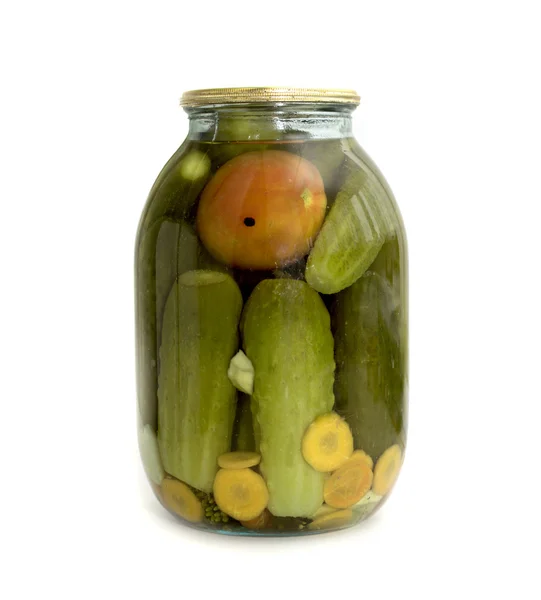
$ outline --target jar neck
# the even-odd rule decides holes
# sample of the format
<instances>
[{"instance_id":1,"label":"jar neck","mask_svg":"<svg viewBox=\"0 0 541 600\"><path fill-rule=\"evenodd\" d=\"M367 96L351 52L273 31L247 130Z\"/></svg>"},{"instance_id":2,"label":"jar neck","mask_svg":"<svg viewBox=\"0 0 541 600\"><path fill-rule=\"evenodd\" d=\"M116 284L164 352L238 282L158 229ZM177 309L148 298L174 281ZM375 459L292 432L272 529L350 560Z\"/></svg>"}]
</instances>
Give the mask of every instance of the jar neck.
<instances>
[{"instance_id":1,"label":"jar neck","mask_svg":"<svg viewBox=\"0 0 541 600\"><path fill-rule=\"evenodd\" d=\"M297 104L267 105L244 105L240 106L228 105L199 107L187 109L190 121L188 138L195 141L218 142L295 140L316 139L334 139L352 136L352 113L355 107L350 105L301 105Z\"/></svg>"}]
</instances>

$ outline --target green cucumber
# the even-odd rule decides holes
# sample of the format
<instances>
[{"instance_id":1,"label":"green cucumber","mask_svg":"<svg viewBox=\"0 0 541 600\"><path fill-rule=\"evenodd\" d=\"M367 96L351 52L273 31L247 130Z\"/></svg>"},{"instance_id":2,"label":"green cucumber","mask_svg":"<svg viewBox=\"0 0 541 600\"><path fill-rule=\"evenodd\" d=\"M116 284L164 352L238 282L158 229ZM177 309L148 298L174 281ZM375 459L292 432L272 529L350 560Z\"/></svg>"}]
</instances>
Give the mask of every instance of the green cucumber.
<instances>
[{"instance_id":1,"label":"green cucumber","mask_svg":"<svg viewBox=\"0 0 541 600\"><path fill-rule=\"evenodd\" d=\"M211 162L207 154L196 150L192 150L180 161L178 169L179 169L179 175L183 178L189 181L195 181L204 179L209 175L211 168Z\"/></svg>"},{"instance_id":2,"label":"green cucumber","mask_svg":"<svg viewBox=\"0 0 541 600\"><path fill-rule=\"evenodd\" d=\"M359 165L358 169L354 171L340 191L317 237L308 259L305 275L307 282L316 290L325 294L334 294L353 284L366 270L375 258L392 228L392 204L380 182L367 168Z\"/></svg>"},{"instance_id":3,"label":"green cucumber","mask_svg":"<svg viewBox=\"0 0 541 600\"><path fill-rule=\"evenodd\" d=\"M230 275L214 271L196 270L183 273L173 286L166 303L163 321L158 394L158 441L164 469L168 473L199 490L210 493L217 468L217 457L230 449L237 394L227 375L230 360L238 348L238 323L242 307L242 300L239 288Z\"/></svg>"},{"instance_id":4,"label":"green cucumber","mask_svg":"<svg viewBox=\"0 0 541 600\"><path fill-rule=\"evenodd\" d=\"M333 340L330 328L330 317L320 296L303 281L289 279L263 280L255 289L246 304L241 323L244 349L255 368L254 390L251 397L255 436L262 459L260 467L269 489L269 510L273 515L281 517L311 517L323 503L324 475L314 470L303 458L301 448L303 434L315 418L330 411L334 405L333 387L334 373Z\"/></svg>"},{"instance_id":5,"label":"green cucumber","mask_svg":"<svg viewBox=\"0 0 541 600\"><path fill-rule=\"evenodd\" d=\"M269 141L276 141L285 138L285 132L276 127L275 120L272 116L252 115L246 114L241 116L237 115L219 115L217 125L217 130L215 134L215 138L221 145L225 146L240 142Z\"/></svg>"},{"instance_id":6,"label":"green cucumber","mask_svg":"<svg viewBox=\"0 0 541 600\"><path fill-rule=\"evenodd\" d=\"M240 393L238 401L233 435L232 450L239 451L255 451L256 448L250 402L250 396Z\"/></svg>"},{"instance_id":7,"label":"green cucumber","mask_svg":"<svg viewBox=\"0 0 541 600\"><path fill-rule=\"evenodd\" d=\"M405 330L401 325L400 307L389 283L380 274L368 271L354 284L336 296L334 306L333 323L335 343L336 369L335 391L337 412L346 419L352 430L356 448L362 449L376 461L384 450L396 443L404 444L407 391L405 353Z\"/></svg>"}]
</instances>

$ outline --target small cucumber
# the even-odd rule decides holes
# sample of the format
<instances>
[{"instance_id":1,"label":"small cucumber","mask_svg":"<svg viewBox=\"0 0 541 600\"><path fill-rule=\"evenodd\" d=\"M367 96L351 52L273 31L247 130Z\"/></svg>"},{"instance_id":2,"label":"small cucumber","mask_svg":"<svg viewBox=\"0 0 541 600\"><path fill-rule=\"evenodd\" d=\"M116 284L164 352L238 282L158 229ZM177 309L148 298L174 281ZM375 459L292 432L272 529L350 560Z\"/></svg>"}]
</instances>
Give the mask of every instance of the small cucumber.
<instances>
[{"instance_id":1,"label":"small cucumber","mask_svg":"<svg viewBox=\"0 0 541 600\"><path fill-rule=\"evenodd\" d=\"M214 271L196 270L183 273L173 286L166 303L163 322L158 395L158 441L164 469L169 474L199 490L210 493L217 470L217 457L230 450L237 394L227 375L230 360L238 348L238 324L242 306L242 300L239 288L230 275Z\"/></svg>"},{"instance_id":2,"label":"small cucumber","mask_svg":"<svg viewBox=\"0 0 541 600\"><path fill-rule=\"evenodd\" d=\"M211 168L211 161L206 153L196 150L192 150L181 160L178 167L180 176L189 181L195 181L204 179L209 175Z\"/></svg>"},{"instance_id":3,"label":"small cucumber","mask_svg":"<svg viewBox=\"0 0 541 600\"><path fill-rule=\"evenodd\" d=\"M261 114L252 116L247 114L240 117L238 115L234 116L222 115L218 116L217 129L215 136L216 140L226 146L231 143L246 142L276 141L284 138L286 132L276 127L275 119L271 116L263 117Z\"/></svg>"},{"instance_id":4,"label":"small cucumber","mask_svg":"<svg viewBox=\"0 0 541 600\"><path fill-rule=\"evenodd\" d=\"M333 205L320 231L309 256L305 274L306 280L314 289L325 294L334 294L348 287L361 277L377 255L392 227L392 204L380 182L366 167L359 165L339 192Z\"/></svg>"},{"instance_id":5,"label":"small cucumber","mask_svg":"<svg viewBox=\"0 0 541 600\"><path fill-rule=\"evenodd\" d=\"M307 428L317 417L330 411L334 403L333 389L334 371L333 343L329 315L320 296L303 281L289 279L263 280L255 289L245 308L241 324L244 348L255 369L254 390L252 396L252 411L257 446L262 457L260 468L269 488L269 509L273 515L281 517L311 517L323 503L324 474L315 471L304 459L302 453L302 438Z\"/></svg>"}]
</instances>

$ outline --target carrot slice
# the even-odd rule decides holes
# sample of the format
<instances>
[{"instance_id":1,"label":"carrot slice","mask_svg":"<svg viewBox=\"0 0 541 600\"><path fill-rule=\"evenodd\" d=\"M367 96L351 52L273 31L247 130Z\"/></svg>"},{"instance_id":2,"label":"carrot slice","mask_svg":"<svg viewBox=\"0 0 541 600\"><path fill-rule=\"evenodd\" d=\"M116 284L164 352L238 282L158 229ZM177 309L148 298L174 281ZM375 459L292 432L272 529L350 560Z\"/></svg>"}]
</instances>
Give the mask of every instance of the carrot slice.
<instances>
[{"instance_id":1,"label":"carrot slice","mask_svg":"<svg viewBox=\"0 0 541 600\"><path fill-rule=\"evenodd\" d=\"M214 498L221 511L240 521L249 521L259 516L267 506L269 497L267 486L263 478L257 473L248 468L242 469L222 469L218 471L214 481Z\"/></svg>"},{"instance_id":2,"label":"carrot slice","mask_svg":"<svg viewBox=\"0 0 541 600\"><path fill-rule=\"evenodd\" d=\"M349 508L360 500L371 487L373 478L373 473L367 464L363 461L358 461L348 462L342 467L333 473L331 477L325 481L324 488L324 501L330 506L337 508Z\"/></svg>"},{"instance_id":3,"label":"carrot slice","mask_svg":"<svg viewBox=\"0 0 541 600\"><path fill-rule=\"evenodd\" d=\"M183 518L191 522L200 522L203 518L203 509L201 503L189 487L181 481L175 479L165 478L162 483L162 487L163 501L171 510Z\"/></svg>"},{"instance_id":4,"label":"carrot slice","mask_svg":"<svg viewBox=\"0 0 541 600\"><path fill-rule=\"evenodd\" d=\"M302 441L302 451L304 458L316 471L323 472L333 471L341 466L351 457L353 450L353 439L351 431L347 423L337 413L329 413L319 417L308 427Z\"/></svg>"},{"instance_id":5,"label":"carrot slice","mask_svg":"<svg viewBox=\"0 0 541 600\"><path fill-rule=\"evenodd\" d=\"M337 509L328 505L324 503L321 506L316 512L313 516L313 520L319 519L319 518L336 511Z\"/></svg>"},{"instance_id":6,"label":"carrot slice","mask_svg":"<svg viewBox=\"0 0 541 600\"><path fill-rule=\"evenodd\" d=\"M402 463L402 452L400 446L395 444L383 452L376 464L374 471L374 478L373 489L376 494L383 496L389 492L393 486L398 476Z\"/></svg>"},{"instance_id":7,"label":"carrot slice","mask_svg":"<svg viewBox=\"0 0 541 600\"><path fill-rule=\"evenodd\" d=\"M257 530L264 529L269 525L272 518L271 514L266 508L259 516L253 519L249 520L245 520L241 521L241 525L249 529Z\"/></svg>"},{"instance_id":8,"label":"carrot slice","mask_svg":"<svg viewBox=\"0 0 541 600\"><path fill-rule=\"evenodd\" d=\"M255 452L241 451L235 451L223 454L218 457L218 465L224 469L243 469L253 467L258 465L261 459L261 455Z\"/></svg>"},{"instance_id":9,"label":"carrot slice","mask_svg":"<svg viewBox=\"0 0 541 600\"><path fill-rule=\"evenodd\" d=\"M333 529L346 526L351 523L353 517L353 513L351 509L347 509L343 510L337 510L316 519L308 525L308 529L315 530Z\"/></svg>"},{"instance_id":10,"label":"carrot slice","mask_svg":"<svg viewBox=\"0 0 541 600\"><path fill-rule=\"evenodd\" d=\"M373 460L367 453L362 450L355 450L349 460L349 461L353 461L357 460L366 462L370 469L373 469L374 464Z\"/></svg>"}]
</instances>

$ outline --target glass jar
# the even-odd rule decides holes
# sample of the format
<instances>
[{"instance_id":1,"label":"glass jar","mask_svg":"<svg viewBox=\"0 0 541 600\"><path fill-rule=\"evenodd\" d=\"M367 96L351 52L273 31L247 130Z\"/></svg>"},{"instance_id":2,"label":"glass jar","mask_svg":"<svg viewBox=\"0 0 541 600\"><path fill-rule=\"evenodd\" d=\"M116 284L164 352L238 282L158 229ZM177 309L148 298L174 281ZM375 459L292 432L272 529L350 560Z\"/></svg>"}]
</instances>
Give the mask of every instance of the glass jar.
<instances>
[{"instance_id":1,"label":"glass jar","mask_svg":"<svg viewBox=\"0 0 541 600\"><path fill-rule=\"evenodd\" d=\"M308 534L350 527L372 515L387 499L402 465L406 439L407 401L407 260L404 227L388 183L352 135L351 119L360 98L353 91L259 88L187 91L181 103L190 117L189 135L158 176L144 209L137 234L135 265L138 423L139 444L145 472L160 503L183 522L201 529L232 534L265 535Z\"/></svg>"}]
</instances>

